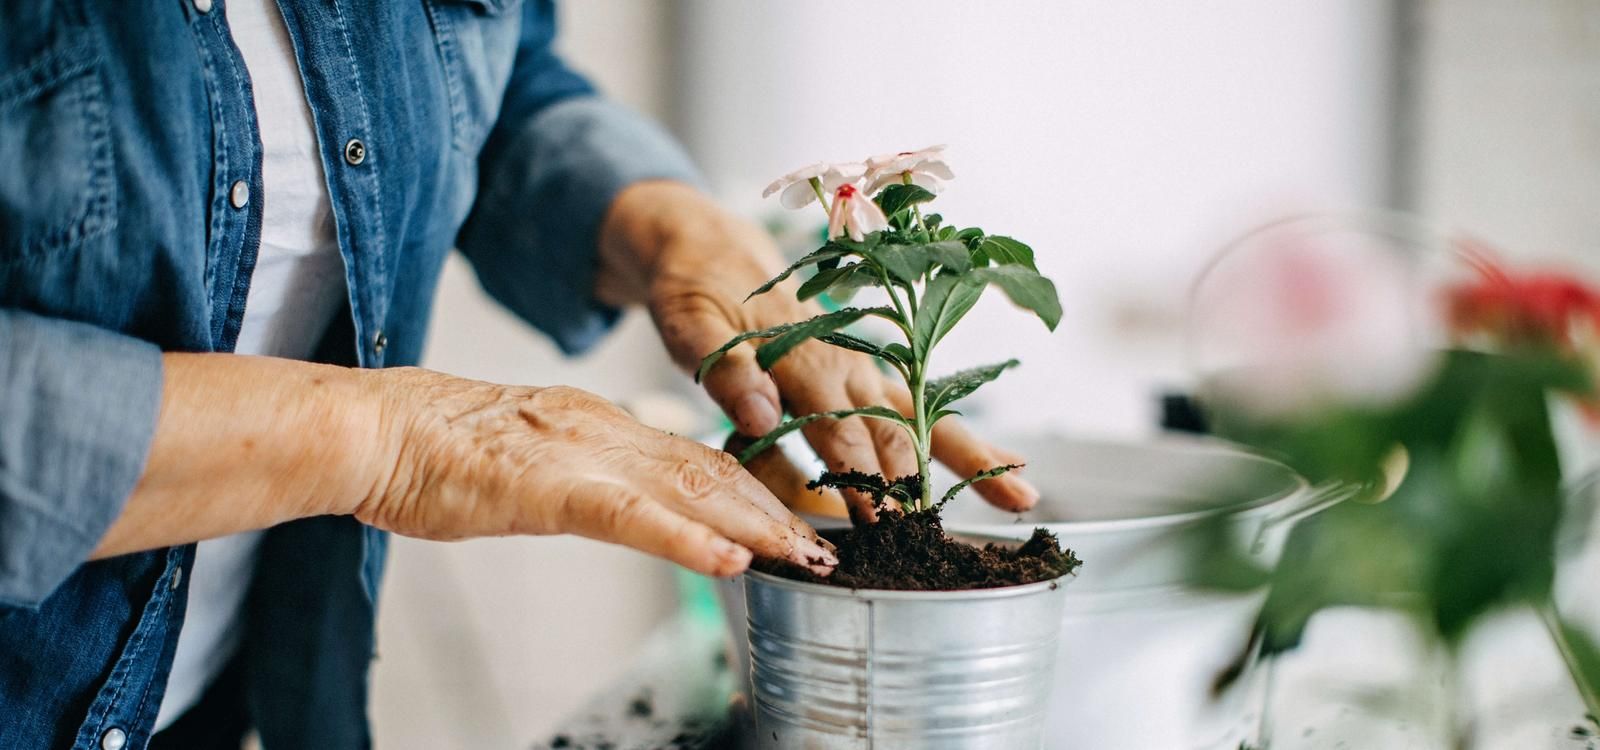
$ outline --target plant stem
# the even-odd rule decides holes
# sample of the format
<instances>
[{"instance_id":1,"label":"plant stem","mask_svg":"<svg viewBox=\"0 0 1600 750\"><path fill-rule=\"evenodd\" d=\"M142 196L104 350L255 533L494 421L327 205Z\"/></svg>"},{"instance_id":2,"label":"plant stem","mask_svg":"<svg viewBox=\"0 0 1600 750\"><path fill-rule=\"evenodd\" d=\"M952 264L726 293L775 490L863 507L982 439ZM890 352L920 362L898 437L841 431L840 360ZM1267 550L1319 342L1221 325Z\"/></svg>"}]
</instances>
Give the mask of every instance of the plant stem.
<instances>
[{"instance_id":1,"label":"plant stem","mask_svg":"<svg viewBox=\"0 0 1600 750\"><path fill-rule=\"evenodd\" d=\"M923 215L920 210L920 205L912 204L913 211L918 227L924 235L924 239L931 239L924 221ZM902 172L902 180L904 185L913 185L913 180L910 171Z\"/></svg>"},{"instance_id":2,"label":"plant stem","mask_svg":"<svg viewBox=\"0 0 1600 750\"><path fill-rule=\"evenodd\" d=\"M932 507L932 492L930 468L931 431L929 425L925 395L926 386L927 356L921 361L913 364L913 376L908 384L912 390L913 410L912 420L916 428L914 444L918 465L918 473L920 480L921 497L917 504L918 509L926 510Z\"/></svg>"},{"instance_id":3,"label":"plant stem","mask_svg":"<svg viewBox=\"0 0 1600 750\"><path fill-rule=\"evenodd\" d=\"M1535 606L1569 673L1570 677L1582 700L1590 717L1600 717L1600 687L1591 683L1578 662L1575 654L1563 631L1563 625L1551 602L1547 600Z\"/></svg>"},{"instance_id":4,"label":"plant stem","mask_svg":"<svg viewBox=\"0 0 1600 750\"><path fill-rule=\"evenodd\" d=\"M910 313L895 290L894 286L890 281L886 269L874 263L877 268L879 277L901 320L901 328L909 338L914 322Z\"/></svg>"},{"instance_id":5,"label":"plant stem","mask_svg":"<svg viewBox=\"0 0 1600 750\"><path fill-rule=\"evenodd\" d=\"M814 177L808 181L819 200L822 209L829 222L832 219L830 206L821 182L820 178Z\"/></svg>"}]
</instances>

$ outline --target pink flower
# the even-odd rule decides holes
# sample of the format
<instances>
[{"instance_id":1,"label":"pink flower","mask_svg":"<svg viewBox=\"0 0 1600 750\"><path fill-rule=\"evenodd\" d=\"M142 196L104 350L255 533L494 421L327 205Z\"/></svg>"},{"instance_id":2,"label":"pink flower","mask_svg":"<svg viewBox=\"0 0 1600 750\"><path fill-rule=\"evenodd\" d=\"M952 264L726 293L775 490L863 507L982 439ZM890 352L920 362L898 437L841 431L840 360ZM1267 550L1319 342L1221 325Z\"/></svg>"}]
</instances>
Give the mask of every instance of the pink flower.
<instances>
[{"instance_id":1,"label":"pink flower","mask_svg":"<svg viewBox=\"0 0 1600 750\"><path fill-rule=\"evenodd\" d=\"M832 163L820 162L803 167L781 177L769 184L763 192L763 197L769 197L781 190L780 204L789 209L803 208L818 198L817 192L830 193L842 185L852 183L861 178L865 169L865 165L858 163Z\"/></svg>"},{"instance_id":2,"label":"pink flower","mask_svg":"<svg viewBox=\"0 0 1600 750\"><path fill-rule=\"evenodd\" d=\"M953 179L954 175L942 156L945 146L941 144L918 150L875 156L866 161L867 194L875 194L885 186L904 182L908 176L912 182L936 194L943 189L943 181Z\"/></svg>"},{"instance_id":3,"label":"pink flower","mask_svg":"<svg viewBox=\"0 0 1600 750\"><path fill-rule=\"evenodd\" d=\"M828 235L830 239L838 238L842 233L847 233L851 239L860 242L867 233L888 228L888 220L880 207L852 183L844 183L834 190L834 201L829 213Z\"/></svg>"},{"instance_id":4,"label":"pink flower","mask_svg":"<svg viewBox=\"0 0 1600 750\"><path fill-rule=\"evenodd\" d=\"M1308 234L1286 226L1257 236L1248 246L1214 268L1206 286L1197 291L1192 332L1197 341L1207 394L1223 407L1269 422L1308 417L1329 406L1385 407L1409 397L1434 371L1439 359L1426 340L1435 323L1416 302L1418 294L1406 265L1377 240L1358 233Z\"/></svg>"}]
</instances>

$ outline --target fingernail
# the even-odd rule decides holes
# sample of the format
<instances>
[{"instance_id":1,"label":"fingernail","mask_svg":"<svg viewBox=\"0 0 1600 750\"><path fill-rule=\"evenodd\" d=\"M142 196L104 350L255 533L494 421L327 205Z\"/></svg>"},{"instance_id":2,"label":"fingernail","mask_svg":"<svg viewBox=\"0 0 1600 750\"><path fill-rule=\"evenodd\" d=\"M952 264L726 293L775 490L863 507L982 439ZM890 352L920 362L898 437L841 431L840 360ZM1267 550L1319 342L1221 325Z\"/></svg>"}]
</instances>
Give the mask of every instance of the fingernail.
<instances>
[{"instance_id":1,"label":"fingernail","mask_svg":"<svg viewBox=\"0 0 1600 750\"><path fill-rule=\"evenodd\" d=\"M1040 497L1040 492L1034 485L1022 477L1014 475L1005 475L1009 493L1015 498L1019 510L1029 509L1036 505Z\"/></svg>"},{"instance_id":2,"label":"fingernail","mask_svg":"<svg viewBox=\"0 0 1600 750\"><path fill-rule=\"evenodd\" d=\"M802 537L797 540L795 553L797 562L810 568L825 567L830 569L838 564L838 557L831 551L826 549L816 542Z\"/></svg>"},{"instance_id":3,"label":"fingernail","mask_svg":"<svg viewBox=\"0 0 1600 750\"><path fill-rule=\"evenodd\" d=\"M734 416L740 431L747 435L754 436L763 435L777 427L781 416L774 405L764 394L753 392L745 395L738 400L734 409Z\"/></svg>"},{"instance_id":4,"label":"fingernail","mask_svg":"<svg viewBox=\"0 0 1600 750\"><path fill-rule=\"evenodd\" d=\"M813 540L830 553L837 553L837 547L832 543L826 539L821 537L817 537Z\"/></svg>"},{"instance_id":5,"label":"fingernail","mask_svg":"<svg viewBox=\"0 0 1600 750\"><path fill-rule=\"evenodd\" d=\"M742 568L748 565L752 558L752 554L747 548L725 539L715 539L712 544L713 550L718 557L725 561Z\"/></svg>"}]
</instances>

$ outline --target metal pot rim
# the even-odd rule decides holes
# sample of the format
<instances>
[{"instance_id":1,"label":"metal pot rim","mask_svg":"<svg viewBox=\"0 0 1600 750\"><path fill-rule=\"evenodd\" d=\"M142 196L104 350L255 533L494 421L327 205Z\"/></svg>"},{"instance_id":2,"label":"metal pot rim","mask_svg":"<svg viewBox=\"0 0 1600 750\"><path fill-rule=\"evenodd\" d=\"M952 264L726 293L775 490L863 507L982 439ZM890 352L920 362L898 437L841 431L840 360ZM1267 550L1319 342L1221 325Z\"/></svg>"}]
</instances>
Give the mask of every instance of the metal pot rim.
<instances>
[{"instance_id":1,"label":"metal pot rim","mask_svg":"<svg viewBox=\"0 0 1600 750\"><path fill-rule=\"evenodd\" d=\"M1060 588L1076 574L1069 573L1054 579L1034 583L990 588L951 590L910 591L881 589L859 589L797 581L754 570L747 570L743 575L765 585L786 588L813 595L856 600L932 600L949 601L988 600L1028 596Z\"/></svg>"},{"instance_id":2,"label":"metal pot rim","mask_svg":"<svg viewBox=\"0 0 1600 750\"><path fill-rule=\"evenodd\" d=\"M1207 452L1266 465L1283 472L1290 481L1278 492L1221 506L1126 518L1074 521L1048 521L1040 520L1009 524L975 523L955 519L946 521L946 525L953 533L1001 536L1013 535L1016 526L1039 527L1055 533L1086 534L1115 533L1182 525L1219 517L1247 518L1258 515L1274 516L1289 512L1305 503L1314 502L1316 494L1309 481L1284 463L1234 443L1213 438L1191 441L1180 438L1165 437L1155 443L1165 442ZM1081 442L1103 446L1140 445L1134 442L1087 440Z\"/></svg>"}]
</instances>

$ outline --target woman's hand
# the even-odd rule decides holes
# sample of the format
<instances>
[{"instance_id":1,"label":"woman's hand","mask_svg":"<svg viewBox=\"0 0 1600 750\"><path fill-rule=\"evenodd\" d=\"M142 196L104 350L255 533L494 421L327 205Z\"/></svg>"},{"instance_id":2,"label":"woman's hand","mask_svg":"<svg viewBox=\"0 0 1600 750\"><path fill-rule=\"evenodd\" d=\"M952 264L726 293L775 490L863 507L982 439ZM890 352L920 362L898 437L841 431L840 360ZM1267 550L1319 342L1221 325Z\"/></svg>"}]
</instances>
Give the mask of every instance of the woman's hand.
<instances>
[{"instance_id":1,"label":"woman's hand","mask_svg":"<svg viewBox=\"0 0 1600 750\"><path fill-rule=\"evenodd\" d=\"M601 237L601 271L596 293L611 304L646 301L668 350L680 366L693 371L702 358L742 332L812 317L821 312L815 305L796 301L791 281L747 302L748 294L783 268L778 252L765 231L730 215L692 187L669 182L646 182L625 189L612 206ZM885 378L870 357L812 341L800 345L767 373L759 368L749 342L732 349L707 375L703 385L743 435L757 437L778 426L785 409L797 415L887 404L907 414L912 404L903 384ZM918 473L910 438L897 426L878 419L817 420L803 431L831 471L857 470L893 478ZM1022 462L1019 457L976 438L951 419L939 421L934 430L933 455L962 477L1004 464ZM1026 510L1038 500L1037 490L1013 473L973 485L992 505L1009 510ZM845 492L852 517L866 521L875 517L871 499L859 493Z\"/></svg>"},{"instance_id":2,"label":"woman's hand","mask_svg":"<svg viewBox=\"0 0 1600 750\"><path fill-rule=\"evenodd\" d=\"M838 561L810 527L796 517L724 452L643 426L609 402L579 389L510 387L466 380L418 369L382 370L383 392L393 443L393 469L353 511L361 522L406 536L443 540L502 535L570 533L629 546L712 576L736 575L749 565L752 550L763 556L790 560L825 574Z\"/></svg>"}]
</instances>

